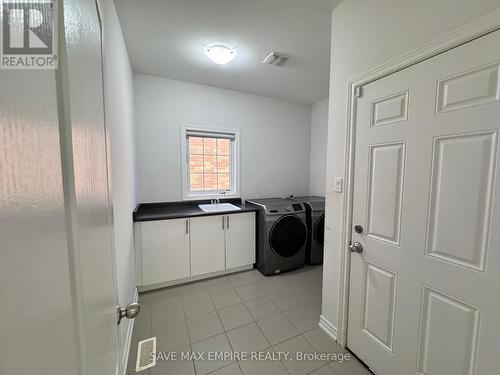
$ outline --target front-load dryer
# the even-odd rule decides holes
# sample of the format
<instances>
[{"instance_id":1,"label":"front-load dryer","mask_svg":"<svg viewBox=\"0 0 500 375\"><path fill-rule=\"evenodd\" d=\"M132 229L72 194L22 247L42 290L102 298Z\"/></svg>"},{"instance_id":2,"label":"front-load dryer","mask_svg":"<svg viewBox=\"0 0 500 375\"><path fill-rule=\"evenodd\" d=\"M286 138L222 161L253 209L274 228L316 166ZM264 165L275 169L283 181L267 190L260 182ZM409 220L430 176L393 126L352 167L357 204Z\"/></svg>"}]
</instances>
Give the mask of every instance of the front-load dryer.
<instances>
[{"instance_id":1,"label":"front-load dryer","mask_svg":"<svg viewBox=\"0 0 500 375\"><path fill-rule=\"evenodd\" d=\"M310 265L323 264L324 244L325 200L324 197L314 196L302 196L300 197L292 197L288 199L294 202L299 202L304 204L306 209L306 220L308 231L308 238L306 248L306 253L305 262Z\"/></svg>"},{"instance_id":2,"label":"front-load dryer","mask_svg":"<svg viewBox=\"0 0 500 375\"><path fill-rule=\"evenodd\" d=\"M305 252L307 240L306 211L304 204L280 198L269 198L265 199L259 199L247 200L246 203L259 207L258 215L257 256L257 268L265 275L270 275L292 270L303 266L305 259Z\"/></svg>"}]
</instances>

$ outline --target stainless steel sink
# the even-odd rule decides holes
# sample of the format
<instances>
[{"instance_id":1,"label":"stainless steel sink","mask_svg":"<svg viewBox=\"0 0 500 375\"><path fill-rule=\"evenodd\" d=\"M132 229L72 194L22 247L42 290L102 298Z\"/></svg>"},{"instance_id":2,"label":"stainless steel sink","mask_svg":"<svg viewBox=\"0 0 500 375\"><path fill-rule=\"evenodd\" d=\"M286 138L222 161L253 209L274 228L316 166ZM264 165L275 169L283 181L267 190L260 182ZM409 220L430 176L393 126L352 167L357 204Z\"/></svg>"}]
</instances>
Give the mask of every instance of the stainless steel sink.
<instances>
[{"instance_id":1,"label":"stainless steel sink","mask_svg":"<svg viewBox=\"0 0 500 375\"><path fill-rule=\"evenodd\" d=\"M237 211L241 209L241 208L229 203L216 203L214 204L204 204L198 205L199 208L205 212L214 212L233 211Z\"/></svg>"}]
</instances>

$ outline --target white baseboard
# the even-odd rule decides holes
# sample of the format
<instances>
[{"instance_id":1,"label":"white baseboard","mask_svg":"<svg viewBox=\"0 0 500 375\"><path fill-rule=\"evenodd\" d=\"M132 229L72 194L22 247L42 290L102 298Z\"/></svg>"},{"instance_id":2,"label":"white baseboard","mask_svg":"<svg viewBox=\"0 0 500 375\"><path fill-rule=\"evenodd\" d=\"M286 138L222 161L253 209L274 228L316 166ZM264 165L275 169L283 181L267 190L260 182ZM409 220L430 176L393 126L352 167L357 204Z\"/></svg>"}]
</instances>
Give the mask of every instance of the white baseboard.
<instances>
[{"instance_id":1,"label":"white baseboard","mask_svg":"<svg viewBox=\"0 0 500 375\"><path fill-rule=\"evenodd\" d=\"M121 365L122 373L121 375L127 375L128 363L129 355L131 344L133 332L134 323L135 319L126 319L122 321L123 323L127 322L127 330L124 349L122 357ZM136 287L134 295L133 302L138 302L138 290Z\"/></svg>"},{"instance_id":2,"label":"white baseboard","mask_svg":"<svg viewBox=\"0 0 500 375\"><path fill-rule=\"evenodd\" d=\"M137 286L139 292L143 292L167 287L189 283L214 277L225 275L238 272L249 270L253 269L253 264L232 268L201 275L184 278L174 280L166 282L149 285L143 286Z\"/></svg>"},{"instance_id":3,"label":"white baseboard","mask_svg":"<svg viewBox=\"0 0 500 375\"><path fill-rule=\"evenodd\" d=\"M336 341L337 341L338 336L337 332L337 328L322 315L320 317L319 326L323 331Z\"/></svg>"}]
</instances>

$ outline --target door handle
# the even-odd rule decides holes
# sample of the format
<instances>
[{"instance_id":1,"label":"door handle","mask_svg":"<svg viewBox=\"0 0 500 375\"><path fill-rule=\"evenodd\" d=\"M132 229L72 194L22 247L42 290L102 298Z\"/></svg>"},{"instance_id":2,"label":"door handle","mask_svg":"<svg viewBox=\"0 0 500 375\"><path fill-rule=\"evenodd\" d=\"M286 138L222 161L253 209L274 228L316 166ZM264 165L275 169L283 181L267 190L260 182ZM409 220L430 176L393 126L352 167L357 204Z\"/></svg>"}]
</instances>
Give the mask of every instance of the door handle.
<instances>
[{"instance_id":1,"label":"door handle","mask_svg":"<svg viewBox=\"0 0 500 375\"><path fill-rule=\"evenodd\" d=\"M349 250L352 252L358 253L362 253L363 251L363 246L358 242L354 242L353 244L349 245Z\"/></svg>"},{"instance_id":2,"label":"door handle","mask_svg":"<svg viewBox=\"0 0 500 375\"><path fill-rule=\"evenodd\" d=\"M189 234L189 219L186 219L186 234Z\"/></svg>"},{"instance_id":3,"label":"door handle","mask_svg":"<svg viewBox=\"0 0 500 375\"><path fill-rule=\"evenodd\" d=\"M226 217L222 216L222 228L224 231L225 227L225 218Z\"/></svg>"},{"instance_id":4,"label":"door handle","mask_svg":"<svg viewBox=\"0 0 500 375\"><path fill-rule=\"evenodd\" d=\"M227 218L226 229L229 230L229 216L227 216Z\"/></svg>"},{"instance_id":5,"label":"door handle","mask_svg":"<svg viewBox=\"0 0 500 375\"><path fill-rule=\"evenodd\" d=\"M117 324L121 324L120 323L123 318L132 319L133 319L139 314L140 310L140 304L136 302L134 302L129 304L125 307L117 306L117 313L118 317Z\"/></svg>"}]
</instances>

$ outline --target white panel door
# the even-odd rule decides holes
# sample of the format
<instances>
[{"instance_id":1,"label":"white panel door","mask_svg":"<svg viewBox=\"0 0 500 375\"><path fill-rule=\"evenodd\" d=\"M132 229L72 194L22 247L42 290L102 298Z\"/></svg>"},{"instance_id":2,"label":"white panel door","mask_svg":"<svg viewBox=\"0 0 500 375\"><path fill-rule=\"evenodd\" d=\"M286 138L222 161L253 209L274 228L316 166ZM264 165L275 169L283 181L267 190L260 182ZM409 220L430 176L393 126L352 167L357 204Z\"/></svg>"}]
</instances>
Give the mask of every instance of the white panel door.
<instances>
[{"instance_id":1,"label":"white panel door","mask_svg":"<svg viewBox=\"0 0 500 375\"><path fill-rule=\"evenodd\" d=\"M353 216L353 225L362 224L363 233L352 232L352 239L363 246L364 252L352 255L349 304L348 345L377 375L487 375L499 373L500 301L500 203L498 151L500 119L500 30L363 87L361 97L357 99Z\"/></svg>"},{"instance_id":2,"label":"white panel door","mask_svg":"<svg viewBox=\"0 0 500 375\"><path fill-rule=\"evenodd\" d=\"M68 175L64 176L69 210L67 218L74 255L71 266L78 270L75 276L75 296L77 305L82 308L79 325L82 330L80 341L84 373L110 375L116 373L117 361L117 340L118 332L116 308L117 304L116 279L114 274L115 260L112 239L113 228L112 207L109 191L109 165L107 135L104 114L104 107L102 65L102 39L100 23L95 1L86 0L75 2L64 2L65 50L59 50L60 62L67 60L67 66L59 69L61 102L66 104L62 126L63 166L68 168Z\"/></svg>"},{"instance_id":3,"label":"white panel door","mask_svg":"<svg viewBox=\"0 0 500 375\"><path fill-rule=\"evenodd\" d=\"M111 207L109 196L106 133L104 118L101 49L101 34L95 0L59 2L58 13L53 17L60 20L58 30L58 70L0 70L0 291L1 305L0 322L0 374L92 374L113 375L117 374L117 297L115 287Z\"/></svg>"},{"instance_id":4,"label":"white panel door","mask_svg":"<svg viewBox=\"0 0 500 375\"><path fill-rule=\"evenodd\" d=\"M69 265L71 254L68 250L66 227L66 214L61 157L58 107L55 75L53 70L12 70L0 69L0 235L0 295L1 299L0 348L0 374L80 374L75 367L78 360L78 354L75 344L78 340L78 334ZM49 341L58 344L52 346Z\"/></svg>"},{"instance_id":5,"label":"white panel door","mask_svg":"<svg viewBox=\"0 0 500 375\"><path fill-rule=\"evenodd\" d=\"M190 276L189 235L189 219L175 219L173 220L164 220L141 222L142 252L142 277L143 285L148 285L165 282Z\"/></svg>"},{"instance_id":6,"label":"white panel door","mask_svg":"<svg viewBox=\"0 0 500 375\"><path fill-rule=\"evenodd\" d=\"M256 246L255 241L256 232L255 227L256 225L254 212L227 215L226 224L226 268L231 268L248 265L252 265L255 261Z\"/></svg>"},{"instance_id":7,"label":"white panel door","mask_svg":"<svg viewBox=\"0 0 500 375\"><path fill-rule=\"evenodd\" d=\"M225 222L226 216L219 215L207 216L190 219L191 276L195 276L223 270L225 269Z\"/></svg>"}]
</instances>

